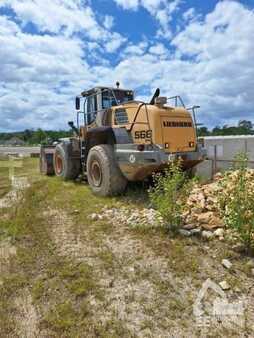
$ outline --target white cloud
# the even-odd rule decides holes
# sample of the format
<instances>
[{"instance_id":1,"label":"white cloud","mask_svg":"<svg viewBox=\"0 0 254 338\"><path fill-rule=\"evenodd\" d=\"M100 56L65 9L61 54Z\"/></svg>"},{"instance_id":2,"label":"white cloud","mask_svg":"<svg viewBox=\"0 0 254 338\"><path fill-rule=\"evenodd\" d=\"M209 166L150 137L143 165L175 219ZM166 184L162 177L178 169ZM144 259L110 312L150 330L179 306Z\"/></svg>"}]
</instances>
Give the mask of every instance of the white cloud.
<instances>
[{"instance_id":1,"label":"white cloud","mask_svg":"<svg viewBox=\"0 0 254 338\"><path fill-rule=\"evenodd\" d=\"M117 4L125 9L128 9L137 10L139 5L139 0L115 0L115 1Z\"/></svg>"},{"instance_id":2,"label":"white cloud","mask_svg":"<svg viewBox=\"0 0 254 338\"><path fill-rule=\"evenodd\" d=\"M121 54L123 59L129 56L142 55L145 53L148 46L148 42L144 41L143 41L139 43L135 45L136 44L131 43L123 50Z\"/></svg>"},{"instance_id":3,"label":"white cloud","mask_svg":"<svg viewBox=\"0 0 254 338\"><path fill-rule=\"evenodd\" d=\"M108 30L112 29L112 28L114 24L114 18L112 16L106 15L104 19L104 27Z\"/></svg>"},{"instance_id":4,"label":"white cloud","mask_svg":"<svg viewBox=\"0 0 254 338\"><path fill-rule=\"evenodd\" d=\"M161 57L165 57L169 56L169 52L167 48L161 43L158 43L150 47L149 52L152 54L154 54Z\"/></svg>"},{"instance_id":5,"label":"white cloud","mask_svg":"<svg viewBox=\"0 0 254 338\"><path fill-rule=\"evenodd\" d=\"M112 53L116 52L119 48L119 47L127 40L120 35L121 34L116 33L112 33L112 39L105 43L105 48L108 53Z\"/></svg>"},{"instance_id":6,"label":"white cloud","mask_svg":"<svg viewBox=\"0 0 254 338\"><path fill-rule=\"evenodd\" d=\"M217 4L214 10L202 19L198 15L193 17L189 24L175 38L172 42L176 49L175 57L169 54L162 60L160 56L164 49L162 45L150 47L149 54L139 56L135 51L124 61L117 66L117 70L126 82L141 88L142 83L150 88L150 93L157 86L162 88L162 93L169 95L179 94L183 96L188 105L200 104L202 109L201 121L210 125L220 123L231 123L243 118L253 119L254 101L253 91L254 85L254 12L235 1L224 1ZM127 71L128 67L134 70L130 75ZM143 74L140 79L137 74Z\"/></svg>"},{"instance_id":7,"label":"white cloud","mask_svg":"<svg viewBox=\"0 0 254 338\"><path fill-rule=\"evenodd\" d=\"M217 4L215 10L206 16L204 20L199 20L189 24L173 41L173 43L182 55L194 58L195 69L197 73L193 75L195 84L192 90L192 96L198 99L199 93L202 95L201 100L204 109L210 112L211 115L220 114L222 118L229 117L233 119L240 118L242 114L249 114L253 112L254 104L254 98L252 93L254 81L254 11L246 8L241 3L230 1L225 1Z\"/></svg>"},{"instance_id":8,"label":"white cloud","mask_svg":"<svg viewBox=\"0 0 254 338\"><path fill-rule=\"evenodd\" d=\"M86 35L90 40L101 41L109 46L106 51L115 52L126 39L118 33L111 34L111 29L113 25L113 21L111 16L106 16L104 22L104 27L99 24L93 11L84 0L4 0L0 3L0 7L7 6L13 9L17 17L22 23L24 25L30 22L34 24L40 32L47 33L61 34L62 33L66 36L71 36L76 33L80 33Z\"/></svg>"},{"instance_id":9,"label":"white cloud","mask_svg":"<svg viewBox=\"0 0 254 338\"><path fill-rule=\"evenodd\" d=\"M69 35L82 29L92 38L98 38L103 31L96 21L94 14L90 7L86 6L82 7L80 1L70 0L72 1L64 0L6 0L0 4L0 6L7 5L14 10L19 20L24 24L30 22L34 23L41 32L47 32L58 33L63 29L67 35Z\"/></svg>"},{"instance_id":10,"label":"white cloud","mask_svg":"<svg viewBox=\"0 0 254 338\"><path fill-rule=\"evenodd\" d=\"M183 17L184 21L189 21L196 17L197 17L197 15L195 9L196 8L191 7L193 8L190 8L186 11L183 13Z\"/></svg>"},{"instance_id":11,"label":"white cloud","mask_svg":"<svg viewBox=\"0 0 254 338\"><path fill-rule=\"evenodd\" d=\"M0 57L1 61L0 76L1 80L0 85L0 126L2 130L8 127L13 130L28 127L40 126L45 127L54 126L55 128L64 126L64 119L72 115L73 108L72 105L73 97L80 92L83 86L92 86L95 80L94 74L90 73L89 67L83 59L84 55L80 40L76 39L70 39L63 36L52 36L46 35L42 36L25 34L15 24L1 16L0 21L0 45L5 47L0 49Z\"/></svg>"},{"instance_id":12,"label":"white cloud","mask_svg":"<svg viewBox=\"0 0 254 338\"><path fill-rule=\"evenodd\" d=\"M112 27L101 26L96 22L96 27L106 32L107 39L92 39L93 33L88 33L86 38L74 33L70 35L64 33L73 31L74 23L65 29L63 23L51 27L58 32L53 35L46 32L42 35L24 33L18 24L4 16L0 16L0 55L1 62L0 73L0 128L13 130L33 127L52 128L64 128L68 120L74 117L74 109L73 98L84 89L98 85L112 85L118 80L126 87L140 90L142 97L151 95L155 87L160 87L163 95L171 96L177 94L182 95L188 105L201 104L202 114L198 120L209 124L230 123L245 118L253 119L254 99L253 93L254 83L254 12L238 2L226 1L218 3L214 10L203 18L191 11L186 16L186 26L174 39L169 50L164 44L155 42L149 37L135 44L130 42L120 51L118 61L114 59L114 66L108 59L108 54L117 50L125 41L119 33L111 31ZM82 5L80 1L66 0L61 3L70 6L70 11ZM90 57L97 61L97 67L89 64ZM151 7L156 6L160 1L149 1Z\"/></svg>"}]
</instances>

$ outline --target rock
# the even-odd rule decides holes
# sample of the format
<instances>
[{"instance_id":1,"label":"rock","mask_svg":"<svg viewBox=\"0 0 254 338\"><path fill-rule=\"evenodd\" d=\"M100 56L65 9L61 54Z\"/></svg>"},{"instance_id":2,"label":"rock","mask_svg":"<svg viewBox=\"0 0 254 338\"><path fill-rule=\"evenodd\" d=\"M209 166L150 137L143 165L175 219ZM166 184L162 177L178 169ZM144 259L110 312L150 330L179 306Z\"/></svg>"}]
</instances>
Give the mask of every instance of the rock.
<instances>
[{"instance_id":1,"label":"rock","mask_svg":"<svg viewBox=\"0 0 254 338\"><path fill-rule=\"evenodd\" d=\"M183 227L183 229L187 230L191 230L195 228L197 226L195 224L191 223L189 224L185 224Z\"/></svg>"},{"instance_id":2,"label":"rock","mask_svg":"<svg viewBox=\"0 0 254 338\"><path fill-rule=\"evenodd\" d=\"M224 236L224 229L220 228L219 228L214 231L214 235L217 237L221 237L220 238Z\"/></svg>"},{"instance_id":3,"label":"rock","mask_svg":"<svg viewBox=\"0 0 254 338\"><path fill-rule=\"evenodd\" d=\"M202 238L209 240L210 239L213 237L213 233L211 231L203 230L201 234Z\"/></svg>"},{"instance_id":4,"label":"rock","mask_svg":"<svg viewBox=\"0 0 254 338\"><path fill-rule=\"evenodd\" d=\"M254 268L252 268L251 271L252 276L254 276Z\"/></svg>"},{"instance_id":5,"label":"rock","mask_svg":"<svg viewBox=\"0 0 254 338\"><path fill-rule=\"evenodd\" d=\"M238 253L242 253L241 254L245 252L246 249L244 245L239 243L238 243L234 245L233 244L232 249ZM228 235L228 238L233 239L231 238L233 237Z\"/></svg>"},{"instance_id":6,"label":"rock","mask_svg":"<svg viewBox=\"0 0 254 338\"><path fill-rule=\"evenodd\" d=\"M192 214L197 214L195 215L202 214L203 210L204 209L196 207L191 210Z\"/></svg>"},{"instance_id":7,"label":"rock","mask_svg":"<svg viewBox=\"0 0 254 338\"><path fill-rule=\"evenodd\" d=\"M196 221L193 216L196 216L194 215L188 215L185 219L185 223L187 224L191 224L192 222Z\"/></svg>"},{"instance_id":8,"label":"rock","mask_svg":"<svg viewBox=\"0 0 254 338\"><path fill-rule=\"evenodd\" d=\"M211 219L213 216L213 212L209 211L204 213L203 213L197 216L197 218L198 222L202 224L203 223L208 224Z\"/></svg>"},{"instance_id":9,"label":"rock","mask_svg":"<svg viewBox=\"0 0 254 338\"><path fill-rule=\"evenodd\" d=\"M250 260L246 263L247 267L252 268L254 268L254 260L252 259Z\"/></svg>"},{"instance_id":10,"label":"rock","mask_svg":"<svg viewBox=\"0 0 254 338\"><path fill-rule=\"evenodd\" d=\"M219 172L214 175L214 180L218 180L222 178L223 177L222 173Z\"/></svg>"},{"instance_id":11,"label":"rock","mask_svg":"<svg viewBox=\"0 0 254 338\"><path fill-rule=\"evenodd\" d=\"M224 290L225 291L230 289L230 287L228 283L226 282L228 281L223 280L225 281L221 281L219 284L223 291Z\"/></svg>"},{"instance_id":12,"label":"rock","mask_svg":"<svg viewBox=\"0 0 254 338\"><path fill-rule=\"evenodd\" d=\"M95 221L99 219L98 215L95 213L94 213L90 215L90 219L93 221Z\"/></svg>"},{"instance_id":13,"label":"rock","mask_svg":"<svg viewBox=\"0 0 254 338\"><path fill-rule=\"evenodd\" d=\"M201 233L201 229L197 228L190 230L191 235L199 236Z\"/></svg>"},{"instance_id":14,"label":"rock","mask_svg":"<svg viewBox=\"0 0 254 338\"><path fill-rule=\"evenodd\" d=\"M219 217L213 215L210 219L209 223L212 225L213 225L217 228L223 228L224 226L223 222L222 221Z\"/></svg>"},{"instance_id":15,"label":"rock","mask_svg":"<svg viewBox=\"0 0 254 338\"><path fill-rule=\"evenodd\" d=\"M185 219L190 213L190 212L191 211L187 210L182 213L182 217Z\"/></svg>"},{"instance_id":16,"label":"rock","mask_svg":"<svg viewBox=\"0 0 254 338\"><path fill-rule=\"evenodd\" d=\"M201 224L202 228L206 230L211 231L218 228L217 225L209 224Z\"/></svg>"},{"instance_id":17,"label":"rock","mask_svg":"<svg viewBox=\"0 0 254 338\"><path fill-rule=\"evenodd\" d=\"M223 259L222 262L222 264L225 268L230 269L232 267L232 263L227 259Z\"/></svg>"},{"instance_id":18,"label":"rock","mask_svg":"<svg viewBox=\"0 0 254 338\"><path fill-rule=\"evenodd\" d=\"M191 236L191 232L187 230L183 229L180 229L179 232L182 236L189 237Z\"/></svg>"}]
</instances>

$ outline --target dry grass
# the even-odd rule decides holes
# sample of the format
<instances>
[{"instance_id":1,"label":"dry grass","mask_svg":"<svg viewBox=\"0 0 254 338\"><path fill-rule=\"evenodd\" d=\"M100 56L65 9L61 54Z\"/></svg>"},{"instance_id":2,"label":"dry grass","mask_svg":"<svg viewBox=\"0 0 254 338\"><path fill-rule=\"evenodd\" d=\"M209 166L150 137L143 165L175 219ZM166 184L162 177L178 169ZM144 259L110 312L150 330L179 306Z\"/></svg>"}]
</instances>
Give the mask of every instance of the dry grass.
<instances>
[{"instance_id":1,"label":"dry grass","mask_svg":"<svg viewBox=\"0 0 254 338\"><path fill-rule=\"evenodd\" d=\"M8 168L5 168L1 167L1 163L6 162L6 160L1 160L0 158L0 198L4 196L8 191L10 191L11 186L11 182L9 178L9 173Z\"/></svg>"},{"instance_id":2,"label":"dry grass","mask_svg":"<svg viewBox=\"0 0 254 338\"><path fill-rule=\"evenodd\" d=\"M248 294L253 297L249 290L253 280L241 266L244 261L242 257L232 255L232 250L222 243L203 243L196 240L172 237L162 229L129 229L122 224L115 225L102 221L92 222L88 216L93 212L100 212L104 205L113 206L118 202L131 208L138 203L146 205L147 201L137 189L131 190L122 198L99 198L92 195L88 187L82 183L64 182L55 177L47 178L38 176L37 160L24 160L24 167L18 170L19 175L27 175L31 183L30 187L25 190L18 206L0 209L0 243L5 246L5 252L12 252L5 261L0 257L3 269L0 278L0 336L49 337L136 337L201 336L192 313L192 305L203 282L209 277L217 282L227 279L232 288L228 295L231 300L235 297L237 287L242 295ZM218 326L211 329L209 335L214 336L240 336L236 329L228 329ZM235 270L231 272L220 266L221 258L226 256L233 261ZM243 333L253 335L251 320Z\"/></svg>"}]
</instances>

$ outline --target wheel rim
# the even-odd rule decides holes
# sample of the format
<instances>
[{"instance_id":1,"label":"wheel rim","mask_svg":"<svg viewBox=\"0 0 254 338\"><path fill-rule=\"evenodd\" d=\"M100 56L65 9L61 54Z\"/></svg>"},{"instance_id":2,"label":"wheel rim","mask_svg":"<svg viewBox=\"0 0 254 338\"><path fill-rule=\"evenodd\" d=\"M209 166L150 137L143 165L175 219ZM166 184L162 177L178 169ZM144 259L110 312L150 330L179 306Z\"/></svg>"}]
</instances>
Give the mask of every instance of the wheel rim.
<instances>
[{"instance_id":1,"label":"wheel rim","mask_svg":"<svg viewBox=\"0 0 254 338\"><path fill-rule=\"evenodd\" d=\"M57 174L61 174L63 169L63 162L61 156L58 154L56 154L55 159L55 164L56 168L55 169Z\"/></svg>"},{"instance_id":2,"label":"wheel rim","mask_svg":"<svg viewBox=\"0 0 254 338\"><path fill-rule=\"evenodd\" d=\"M102 174L100 165L98 161L93 161L91 165L91 176L93 183L94 186L99 187L101 185L102 179Z\"/></svg>"}]
</instances>

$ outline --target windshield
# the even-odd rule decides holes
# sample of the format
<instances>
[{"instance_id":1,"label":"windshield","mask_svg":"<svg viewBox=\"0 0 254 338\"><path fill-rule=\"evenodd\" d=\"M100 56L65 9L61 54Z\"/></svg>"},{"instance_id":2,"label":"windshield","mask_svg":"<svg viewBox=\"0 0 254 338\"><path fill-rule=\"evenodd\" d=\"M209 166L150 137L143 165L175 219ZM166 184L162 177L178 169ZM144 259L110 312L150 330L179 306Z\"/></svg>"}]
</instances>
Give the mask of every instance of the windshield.
<instances>
[{"instance_id":1,"label":"windshield","mask_svg":"<svg viewBox=\"0 0 254 338\"><path fill-rule=\"evenodd\" d=\"M131 91L117 90L117 89L113 91L109 90L107 90L103 91L102 96L102 105L103 109L106 109L126 102L134 100L133 99L133 92Z\"/></svg>"}]
</instances>

